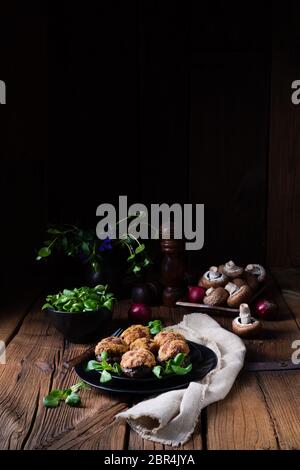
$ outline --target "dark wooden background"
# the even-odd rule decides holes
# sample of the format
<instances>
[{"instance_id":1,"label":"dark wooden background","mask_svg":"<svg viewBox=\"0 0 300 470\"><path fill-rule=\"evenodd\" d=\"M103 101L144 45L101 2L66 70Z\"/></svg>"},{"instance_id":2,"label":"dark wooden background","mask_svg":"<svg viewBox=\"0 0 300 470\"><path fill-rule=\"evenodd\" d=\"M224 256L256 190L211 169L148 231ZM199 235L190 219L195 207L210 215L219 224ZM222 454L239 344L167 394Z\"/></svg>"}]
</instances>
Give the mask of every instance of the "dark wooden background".
<instances>
[{"instance_id":1,"label":"dark wooden background","mask_svg":"<svg viewBox=\"0 0 300 470\"><path fill-rule=\"evenodd\" d=\"M0 19L0 78L7 82L7 105L0 108L1 162L1 261L3 278L32 269L32 260L47 222L72 222L94 227L96 207L103 202L116 203L119 195L127 194L130 202L205 203L205 244L203 250L193 254L193 264L200 267L233 258L242 263L260 261L279 266L300 264L300 137L300 107L291 103L291 82L300 78L300 10L298 1L274 2L184 2L127 0L117 2L101 2L99 7L77 7L70 3L61 4L59 11L49 13L44 5L3 15Z\"/></svg>"}]
</instances>

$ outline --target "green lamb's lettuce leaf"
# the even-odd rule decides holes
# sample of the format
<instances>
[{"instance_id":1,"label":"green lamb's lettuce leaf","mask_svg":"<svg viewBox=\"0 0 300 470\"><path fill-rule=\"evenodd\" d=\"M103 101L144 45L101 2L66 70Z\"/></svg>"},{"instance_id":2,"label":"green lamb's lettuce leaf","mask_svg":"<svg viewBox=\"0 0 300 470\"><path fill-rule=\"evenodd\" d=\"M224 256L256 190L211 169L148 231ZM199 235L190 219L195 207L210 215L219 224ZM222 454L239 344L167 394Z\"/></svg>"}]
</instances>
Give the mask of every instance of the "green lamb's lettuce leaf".
<instances>
[{"instance_id":1,"label":"green lamb's lettuce leaf","mask_svg":"<svg viewBox=\"0 0 300 470\"><path fill-rule=\"evenodd\" d=\"M109 382L112 378L111 374L106 370L103 370L101 374L100 382L103 383Z\"/></svg>"},{"instance_id":2,"label":"green lamb's lettuce leaf","mask_svg":"<svg viewBox=\"0 0 300 470\"><path fill-rule=\"evenodd\" d=\"M164 328L163 324L161 320L153 320L148 323L148 327L150 328L150 332L152 335L156 335L157 334L164 329Z\"/></svg>"},{"instance_id":3,"label":"green lamb's lettuce leaf","mask_svg":"<svg viewBox=\"0 0 300 470\"><path fill-rule=\"evenodd\" d=\"M45 407L50 408L54 408L58 407L61 401L63 401L70 406L79 406L81 403L81 399L78 394L79 390L90 389L89 385L88 385L83 381L81 381L67 389L54 389L47 395L43 399L43 403Z\"/></svg>"},{"instance_id":4,"label":"green lamb's lettuce leaf","mask_svg":"<svg viewBox=\"0 0 300 470\"><path fill-rule=\"evenodd\" d=\"M69 406L76 407L81 405L81 399L79 395L77 393L73 392L72 393L68 395L65 401L65 403L69 405Z\"/></svg>"},{"instance_id":5,"label":"green lamb's lettuce leaf","mask_svg":"<svg viewBox=\"0 0 300 470\"><path fill-rule=\"evenodd\" d=\"M162 374L163 370L162 366L158 365L156 366L152 369L153 374L159 379L163 378L162 377Z\"/></svg>"},{"instance_id":6,"label":"green lamb's lettuce leaf","mask_svg":"<svg viewBox=\"0 0 300 470\"><path fill-rule=\"evenodd\" d=\"M171 365L171 368L173 372L177 375L185 375L192 371L192 364L190 364L186 367L184 367L173 365Z\"/></svg>"},{"instance_id":7,"label":"green lamb's lettuce leaf","mask_svg":"<svg viewBox=\"0 0 300 470\"><path fill-rule=\"evenodd\" d=\"M98 371L102 371L103 369L103 367L101 363L95 360L90 360L87 364L85 368L85 371L88 372L94 370Z\"/></svg>"},{"instance_id":8,"label":"green lamb's lettuce leaf","mask_svg":"<svg viewBox=\"0 0 300 470\"><path fill-rule=\"evenodd\" d=\"M50 395L48 395L43 398L43 403L45 407L50 408L54 408L58 407L60 403L60 399L52 396Z\"/></svg>"},{"instance_id":9,"label":"green lamb's lettuce leaf","mask_svg":"<svg viewBox=\"0 0 300 470\"><path fill-rule=\"evenodd\" d=\"M186 354L182 353L178 353L180 354L177 354L175 358L172 360L172 364L176 366L178 366L182 364L183 363L186 356Z\"/></svg>"},{"instance_id":10,"label":"green lamb's lettuce leaf","mask_svg":"<svg viewBox=\"0 0 300 470\"><path fill-rule=\"evenodd\" d=\"M114 363L113 367L113 371L118 375L121 375L122 373L122 369L119 363Z\"/></svg>"}]
</instances>

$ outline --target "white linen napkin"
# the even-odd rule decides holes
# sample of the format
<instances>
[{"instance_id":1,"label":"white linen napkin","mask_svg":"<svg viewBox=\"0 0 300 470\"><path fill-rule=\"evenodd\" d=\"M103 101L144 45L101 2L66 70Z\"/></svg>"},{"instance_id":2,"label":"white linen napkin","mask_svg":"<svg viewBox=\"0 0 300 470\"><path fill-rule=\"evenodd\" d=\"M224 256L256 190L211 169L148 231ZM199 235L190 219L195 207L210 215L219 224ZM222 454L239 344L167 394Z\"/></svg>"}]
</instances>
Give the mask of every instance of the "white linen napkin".
<instances>
[{"instance_id":1,"label":"white linen napkin","mask_svg":"<svg viewBox=\"0 0 300 470\"><path fill-rule=\"evenodd\" d=\"M126 420L129 424L141 437L167 445L177 446L186 443L194 431L197 420L202 409L212 403L223 399L229 392L239 372L243 366L246 349L243 342L239 337L223 328L214 320L206 314L193 313L184 316L183 321L169 328L184 335L186 339L209 347L216 353L218 360L217 366L199 382L191 382L186 389L171 391L143 401L129 409L116 415L117 420Z\"/></svg>"}]
</instances>

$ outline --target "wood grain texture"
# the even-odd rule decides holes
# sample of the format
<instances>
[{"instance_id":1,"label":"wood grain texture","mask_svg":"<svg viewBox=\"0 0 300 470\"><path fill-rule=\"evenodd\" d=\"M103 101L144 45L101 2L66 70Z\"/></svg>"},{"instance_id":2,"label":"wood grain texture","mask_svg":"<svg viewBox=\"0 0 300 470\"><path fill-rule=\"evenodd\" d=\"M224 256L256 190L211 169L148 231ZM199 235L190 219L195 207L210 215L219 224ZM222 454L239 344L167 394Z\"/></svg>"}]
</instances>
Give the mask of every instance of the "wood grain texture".
<instances>
[{"instance_id":1,"label":"wood grain texture","mask_svg":"<svg viewBox=\"0 0 300 470\"><path fill-rule=\"evenodd\" d=\"M52 375L60 355L60 349L63 349L63 341L47 323L41 326L42 322L36 318L41 314L36 310L27 316L18 334L10 343L7 348L7 364L0 369L1 388L0 393L0 408L1 432L0 445L2 449L23 449L29 436L37 414L42 406L41 400L51 387Z\"/></svg>"},{"instance_id":2,"label":"wood grain texture","mask_svg":"<svg viewBox=\"0 0 300 470\"><path fill-rule=\"evenodd\" d=\"M155 450L159 451L164 449L164 447L162 444L142 439L138 434L131 430L130 431L128 447L129 450L146 450L150 451Z\"/></svg>"},{"instance_id":3,"label":"wood grain texture","mask_svg":"<svg viewBox=\"0 0 300 470\"><path fill-rule=\"evenodd\" d=\"M237 381L228 396L222 401L216 403L208 407L207 414L208 421L207 434L207 448L210 450L219 450L232 449L236 450L253 449L262 449L269 450L278 448L275 430L261 391L254 374L242 374Z\"/></svg>"},{"instance_id":4,"label":"wood grain texture","mask_svg":"<svg viewBox=\"0 0 300 470\"><path fill-rule=\"evenodd\" d=\"M272 372L265 372L257 374L257 380L263 394L266 405L274 427L280 449L289 450L295 450L300 448L300 376L299 371L295 372L291 372L282 373Z\"/></svg>"},{"instance_id":5,"label":"wood grain texture","mask_svg":"<svg viewBox=\"0 0 300 470\"><path fill-rule=\"evenodd\" d=\"M30 292L27 291L18 293L16 300L15 297L15 292L13 293L6 292L7 298L14 298L14 302L12 303L6 299L2 304L0 308L0 340L4 341L6 345L7 345L17 332L34 301L37 297L40 289L31 289Z\"/></svg>"}]
</instances>

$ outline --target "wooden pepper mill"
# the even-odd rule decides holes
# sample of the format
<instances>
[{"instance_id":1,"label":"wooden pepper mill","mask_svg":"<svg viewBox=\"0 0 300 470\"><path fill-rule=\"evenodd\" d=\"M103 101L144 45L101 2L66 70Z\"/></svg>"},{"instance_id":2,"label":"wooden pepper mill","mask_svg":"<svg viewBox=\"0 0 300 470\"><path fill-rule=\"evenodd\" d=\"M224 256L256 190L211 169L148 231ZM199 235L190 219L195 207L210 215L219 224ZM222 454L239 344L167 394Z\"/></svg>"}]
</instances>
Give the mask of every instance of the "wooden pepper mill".
<instances>
[{"instance_id":1,"label":"wooden pepper mill","mask_svg":"<svg viewBox=\"0 0 300 470\"><path fill-rule=\"evenodd\" d=\"M185 290L184 286L185 260L185 252L184 254L185 247L184 240L180 239L174 239L174 229L172 224L168 227L161 226L160 229L161 240L160 242L161 250L164 254L162 262L161 276L162 284L165 286L163 292L163 305L170 307L175 306L177 300L183 297Z\"/></svg>"}]
</instances>

